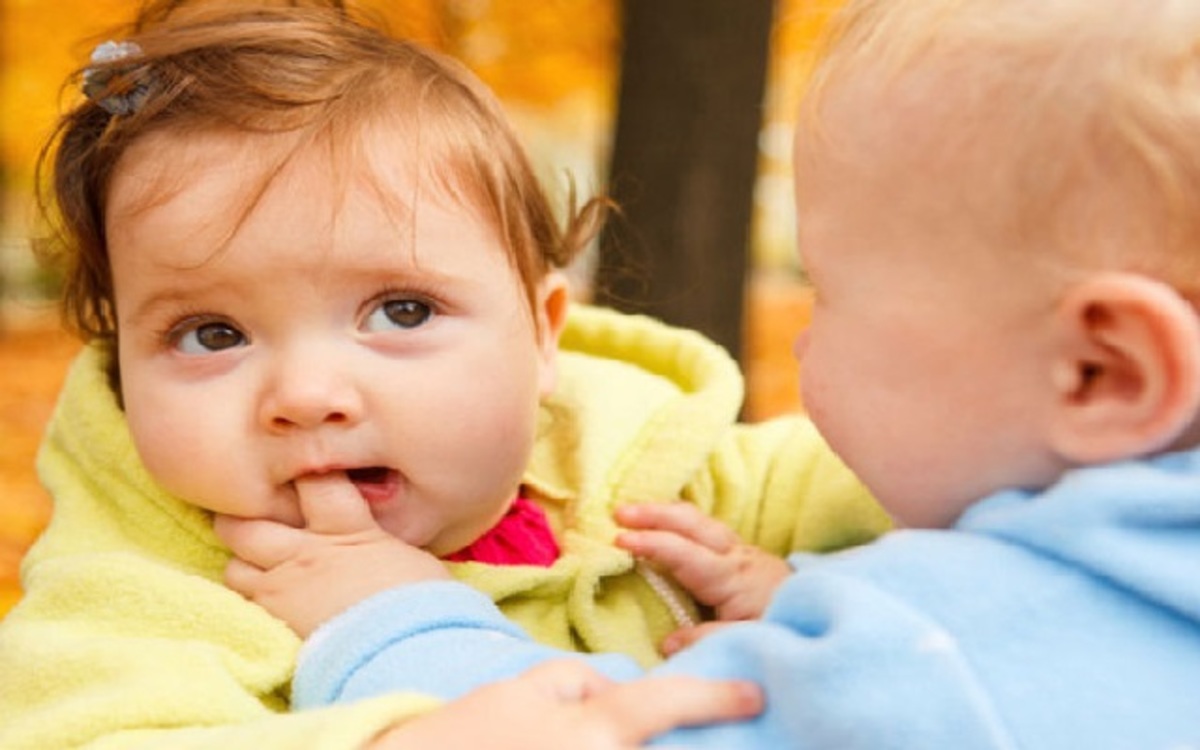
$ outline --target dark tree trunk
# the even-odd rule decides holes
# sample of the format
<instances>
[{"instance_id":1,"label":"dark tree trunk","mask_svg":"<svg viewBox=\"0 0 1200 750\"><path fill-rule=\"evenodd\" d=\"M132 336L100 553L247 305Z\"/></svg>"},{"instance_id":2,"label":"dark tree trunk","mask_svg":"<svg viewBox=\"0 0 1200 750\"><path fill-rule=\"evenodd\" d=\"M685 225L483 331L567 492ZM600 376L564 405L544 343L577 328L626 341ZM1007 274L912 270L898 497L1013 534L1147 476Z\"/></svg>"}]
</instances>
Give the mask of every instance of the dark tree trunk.
<instances>
[{"instance_id":1,"label":"dark tree trunk","mask_svg":"<svg viewBox=\"0 0 1200 750\"><path fill-rule=\"evenodd\" d=\"M771 0L631 0L625 3L621 84L608 190L622 207L623 218L615 218L602 236L595 291L597 301L627 311L643 312L705 333L740 358L743 304L753 192L773 7Z\"/></svg>"}]
</instances>

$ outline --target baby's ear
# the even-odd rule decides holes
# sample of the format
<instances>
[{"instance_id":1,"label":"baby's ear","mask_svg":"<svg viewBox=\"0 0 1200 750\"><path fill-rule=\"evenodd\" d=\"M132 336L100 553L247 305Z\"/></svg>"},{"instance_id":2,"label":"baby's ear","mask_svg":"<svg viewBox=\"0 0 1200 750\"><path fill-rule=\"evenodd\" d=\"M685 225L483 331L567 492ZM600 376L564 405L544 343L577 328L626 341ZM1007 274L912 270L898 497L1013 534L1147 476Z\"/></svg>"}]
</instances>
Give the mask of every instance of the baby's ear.
<instances>
[{"instance_id":1,"label":"baby's ear","mask_svg":"<svg viewBox=\"0 0 1200 750\"><path fill-rule=\"evenodd\" d=\"M1168 448L1192 424L1200 407L1200 326L1195 309L1172 287L1139 274L1105 273L1091 276L1072 285L1057 308L1064 341L1053 363L1056 398L1051 434L1054 450L1071 463L1090 464L1145 455Z\"/></svg>"},{"instance_id":2,"label":"baby's ear","mask_svg":"<svg viewBox=\"0 0 1200 750\"><path fill-rule=\"evenodd\" d=\"M570 300L569 284L564 274L555 271L547 274L538 285L535 311L541 363L539 390L544 397L554 391L557 380L557 361L558 343L567 320Z\"/></svg>"}]
</instances>

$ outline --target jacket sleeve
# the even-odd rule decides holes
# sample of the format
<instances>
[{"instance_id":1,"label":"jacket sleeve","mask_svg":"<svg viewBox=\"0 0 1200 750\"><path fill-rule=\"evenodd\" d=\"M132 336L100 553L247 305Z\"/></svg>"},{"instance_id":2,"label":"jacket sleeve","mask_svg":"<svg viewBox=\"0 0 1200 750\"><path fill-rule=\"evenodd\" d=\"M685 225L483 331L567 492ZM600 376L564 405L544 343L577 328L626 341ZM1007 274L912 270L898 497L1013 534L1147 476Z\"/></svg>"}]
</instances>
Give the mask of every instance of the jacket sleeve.
<instances>
[{"instance_id":1,"label":"jacket sleeve","mask_svg":"<svg viewBox=\"0 0 1200 750\"><path fill-rule=\"evenodd\" d=\"M668 660L650 675L680 674L707 678L752 680L764 688L768 702L764 714L751 721L675 730L655 742L670 747L834 750L847 747L968 747L983 750L1010 750L1015 747L987 692L949 634L936 623L903 602L861 580L809 572L792 576L763 620L732 624ZM583 659L618 681L643 675L630 660L610 655L569 654L534 642L508 622L489 600L463 584L439 582L404 587L380 594L331 622L332 628L310 643L296 679L310 706L359 700L400 687L452 698L479 685L518 675L534 664L556 658Z\"/></svg>"},{"instance_id":2,"label":"jacket sleeve","mask_svg":"<svg viewBox=\"0 0 1200 750\"><path fill-rule=\"evenodd\" d=\"M449 701L482 686L516 676L547 660L568 658L584 660L611 679L629 679L641 673L641 669L631 657L615 653L585 655L540 644L508 619L485 594L458 582L427 582L395 588L366 599L321 626L310 638L301 652L294 684L295 706L306 708L369 698L398 690L430 695Z\"/></svg>"},{"instance_id":3,"label":"jacket sleeve","mask_svg":"<svg viewBox=\"0 0 1200 750\"><path fill-rule=\"evenodd\" d=\"M702 468L685 488L684 495L713 516L732 526L746 542L753 543L775 554L831 551L868 542L888 529L891 522L866 489L833 452L806 417L792 415L759 423L734 425Z\"/></svg>"},{"instance_id":4,"label":"jacket sleeve","mask_svg":"<svg viewBox=\"0 0 1200 750\"><path fill-rule=\"evenodd\" d=\"M386 728L434 707L437 701L423 696L393 694L369 703L342 706L332 710L290 713L287 692L298 641L282 623L214 582L127 554L84 554L44 561L26 571L26 596L0 625L0 747L8 749L125 748L176 750L213 747L270 750L358 748Z\"/></svg>"},{"instance_id":5,"label":"jacket sleeve","mask_svg":"<svg viewBox=\"0 0 1200 750\"><path fill-rule=\"evenodd\" d=\"M763 687L767 709L754 721L677 730L657 739L664 746L696 748L795 748L799 750L836 750L842 748L972 748L980 750L1014 750L1017 746L998 711L995 700L952 635L935 620L903 600L861 578L843 576L821 564L822 569L794 574L781 588L762 620L740 623L723 629L667 661L655 674L685 674L716 678L750 679Z\"/></svg>"}]
</instances>

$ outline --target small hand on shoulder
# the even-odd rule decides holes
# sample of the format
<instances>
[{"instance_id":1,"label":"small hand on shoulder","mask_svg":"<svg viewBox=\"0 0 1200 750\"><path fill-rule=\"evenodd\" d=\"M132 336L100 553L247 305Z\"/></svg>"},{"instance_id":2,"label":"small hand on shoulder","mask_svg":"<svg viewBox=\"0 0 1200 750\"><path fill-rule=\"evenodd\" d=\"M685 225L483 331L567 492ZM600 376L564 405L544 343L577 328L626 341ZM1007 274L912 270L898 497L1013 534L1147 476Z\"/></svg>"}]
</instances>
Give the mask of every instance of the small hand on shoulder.
<instances>
[{"instance_id":1,"label":"small hand on shoulder","mask_svg":"<svg viewBox=\"0 0 1200 750\"><path fill-rule=\"evenodd\" d=\"M756 619L761 616L779 585L792 572L786 561L744 541L726 524L704 513L693 504L685 502L629 505L616 509L616 520L628 530L618 535L616 545L666 571L699 602L714 609L719 620L677 630L662 643L663 652L670 655L732 621Z\"/></svg>"}]
</instances>

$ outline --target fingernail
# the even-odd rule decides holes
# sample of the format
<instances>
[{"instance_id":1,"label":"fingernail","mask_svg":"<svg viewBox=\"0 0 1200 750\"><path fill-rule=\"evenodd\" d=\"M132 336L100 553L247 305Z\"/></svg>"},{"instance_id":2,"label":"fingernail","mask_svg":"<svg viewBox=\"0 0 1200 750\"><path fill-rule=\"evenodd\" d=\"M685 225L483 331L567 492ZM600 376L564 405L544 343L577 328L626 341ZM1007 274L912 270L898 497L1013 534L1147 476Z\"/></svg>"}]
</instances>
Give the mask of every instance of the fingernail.
<instances>
[{"instance_id":1,"label":"fingernail","mask_svg":"<svg viewBox=\"0 0 1200 750\"><path fill-rule=\"evenodd\" d=\"M737 704L747 711L759 712L765 704L764 695L761 689L756 683L750 682L739 682L734 683L736 699Z\"/></svg>"}]
</instances>

